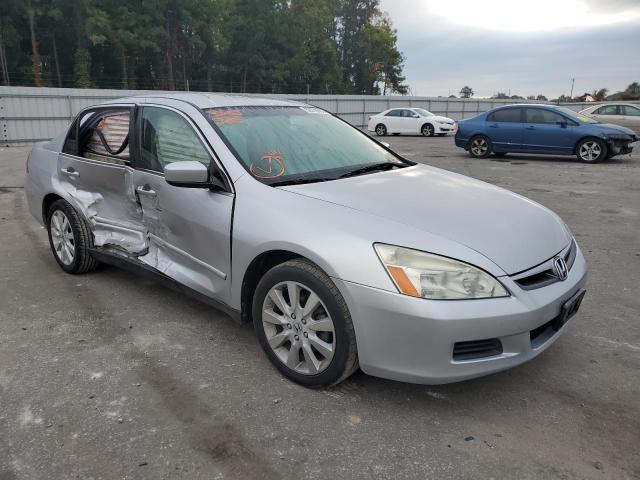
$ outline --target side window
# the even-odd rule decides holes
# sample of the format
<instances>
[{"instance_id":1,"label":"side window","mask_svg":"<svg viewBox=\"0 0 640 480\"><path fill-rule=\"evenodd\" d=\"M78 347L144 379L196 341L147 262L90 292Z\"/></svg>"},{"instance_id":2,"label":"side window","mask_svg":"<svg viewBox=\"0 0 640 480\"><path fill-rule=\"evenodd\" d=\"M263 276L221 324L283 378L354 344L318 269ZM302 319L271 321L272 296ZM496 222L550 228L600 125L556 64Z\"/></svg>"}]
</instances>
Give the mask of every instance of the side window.
<instances>
[{"instance_id":1,"label":"side window","mask_svg":"<svg viewBox=\"0 0 640 480\"><path fill-rule=\"evenodd\" d=\"M521 122L521 108L507 108L496 111L487 117L487 121L494 122L513 123L517 123Z\"/></svg>"},{"instance_id":2,"label":"side window","mask_svg":"<svg viewBox=\"0 0 640 480\"><path fill-rule=\"evenodd\" d=\"M189 122L176 112L161 107L143 107L141 130L141 155L139 167L153 171L164 172L164 166L172 162L189 160L198 161L209 167L211 159L205 147Z\"/></svg>"},{"instance_id":3,"label":"side window","mask_svg":"<svg viewBox=\"0 0 640 480\"><path fill-rule=\"evenodd\" d=\"M607 105L609 106L604 106L598 109L595 113L599 115L617 115L618 113L617 111L618 109L616 105Z\"/></svg>"},{"instance_id":4,"label":"side window","mask_svg":"<svg viewBox=\"0 0 640 480\"><path fill-rule=\"evenodd\" d=\"M622 113L623 115L632 116L640 116L640 109L632 106L629 106L625 105L620 107L622 109Z\"/></svg>"},{"instance_id":5,"label":"side window","mask_svg":"<svg viewBox=\"0 0 640 480\"><path fill-rule=\"evenodd\" d=\"M525 123L544 124L556 124L559 122L566 122L567 120L562 116L551 111L537 108L530 108L525 110L525 116L526 120Z\"/></svg>"},{"instance_id":6,"label":"side window","mask_svg":"<svg viewBox=\"0 0 640 480\"><path fill-rule=\"evenodd\" d=\"M69 128L68 133L63 146L63 153L74 155L78 155L78 145L77 138L78 132L77 130L78 126L79 118L76 118L72 123Z\"/></svg>"},{"instance_id":7,"label":"side window","mask_svg":"<svg viewBox=\"0 0 640 480\"><path fill-rule=\"evenodd\" d=\"M417 114L411 110L405 110L402 110L402 116L406 118L414 118Z\"/></svg>"},{"instance_id":8,"label":"side window","mask_svg":"<svg viewBox=\"0 0 640 480\"><path fill-rule=\"evenodd\" d=\"M130 126L131 112L128 108L127 110L101 110L97 112L91 112L78 119L80 123L80 135L78 152L79 156L91 159L110 162L128 162L130 157L129 152Z\"/></svg>"},{"instance_id":9,"label":"side window","mask_svg":"<svg viewBox=\"0 0 640 480\"><path fill-rule=\"evenodd\" d=\"M385 115L385 116L396 117L400 117L401 115L401 111L399 110L392 110Z\"/></svg>"}]
</instances>

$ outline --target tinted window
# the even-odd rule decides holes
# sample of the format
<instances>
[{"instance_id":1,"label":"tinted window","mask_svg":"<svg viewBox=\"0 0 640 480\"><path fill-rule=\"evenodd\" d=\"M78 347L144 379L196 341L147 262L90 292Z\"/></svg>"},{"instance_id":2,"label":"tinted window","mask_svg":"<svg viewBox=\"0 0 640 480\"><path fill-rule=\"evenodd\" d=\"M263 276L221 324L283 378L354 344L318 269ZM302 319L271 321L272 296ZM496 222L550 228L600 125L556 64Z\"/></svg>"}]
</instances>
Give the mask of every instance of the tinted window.
<instances>
[{"instance_id":1,"label":"tinted window","mask_svg":"<svg viewBox=\"0 0 640 480\"><path fill-rule=\"evenodd\" d=\"M637 107L627 106L625 106L627 105L619 107L622 109L622 113L623 115L636 116L640 116L640 109L636 108Z\"/></svg>"},{"instance_id":2,"label":"tinted window","mask_svg":"<svg viewBox=\"0 0 640 480\"><path fill-rule=\"evenodd\" d=\"M141 151L140 167L146 169L160 172L164 172L164 166L172 162L189 160L198 161L209 167L210 157L199 137L186 119L174 111L157 107L145 107L142 114Z\"/></svg>"},{"instance_id":3,"label":"tinted window","mask_svg":"<svg viewBox=\"0 0 640 480\"><path fill-rule=\"evenodd\" d=\"M493 122L497 122L516 123L521 122L521 108L509 108L505 109L502 109L495 112L490 115L486 120Z\"/></svg>"},{"instance_id":4,"label":"tinted window","mask_svg":"<svg viewBox=\"0 0 640 480\"><path fill-rule=\"evenodd\" d=\"M595 113L599 115L614 115L618 114L617 110L617 106L613 105L608 105L610 106L604 106L598 109Z\"/></svg>"},{"instance_id":5,"label":"tinted window","mask_svg":"<svg viewBox=\"0 0 640 480\"><path fill-rule=\"evenodd\" d=\"M562 116L548 110L540 109L526 109L525 112L526 123L543 124L556 124L559 122L567 122L567 120Z\"/></svg>"},{"instance_id":6,"label":"tinted window","mask_svg":"<svg viewBox=\"0 0 640 480\"><path fill-rule=\"evenodd\" d=\"M385 115L385 116L398 117L402 116L401 110L392 110Z\"/></svg>"}]
</instances>

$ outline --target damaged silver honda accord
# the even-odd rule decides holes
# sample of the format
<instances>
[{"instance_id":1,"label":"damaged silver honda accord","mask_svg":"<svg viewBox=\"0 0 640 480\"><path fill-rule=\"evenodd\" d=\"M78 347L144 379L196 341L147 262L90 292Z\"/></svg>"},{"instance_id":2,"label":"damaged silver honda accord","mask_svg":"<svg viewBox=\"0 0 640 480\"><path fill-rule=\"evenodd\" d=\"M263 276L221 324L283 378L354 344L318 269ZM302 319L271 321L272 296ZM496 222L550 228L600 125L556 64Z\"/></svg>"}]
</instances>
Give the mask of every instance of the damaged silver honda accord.
<instances>
[{"instance_id":1,"label":"damaged silver honda accord","mask_svg":"<svg viewBox=\"0 0 640 480\"><path fill-rule=\"evenodd\" d=\"M585 292L586 262L568 227L553 212L519 195L470 178L408 161L343 121L318 108L299 103L228 95L165 94L123 99L83 110L64 134L34 147L27 161L26 190L31 212L47 228L54 258L63 270L71 274L87 273L103 261L146 274L219 307L241 322L253 322L261 346L272 363L289 379L309 387L331 386L345 379L359 367L368 374L409 382L435 384L464 380L513 367L538 355L556 340L579 307Z\"/></svg>"}]
</instances>

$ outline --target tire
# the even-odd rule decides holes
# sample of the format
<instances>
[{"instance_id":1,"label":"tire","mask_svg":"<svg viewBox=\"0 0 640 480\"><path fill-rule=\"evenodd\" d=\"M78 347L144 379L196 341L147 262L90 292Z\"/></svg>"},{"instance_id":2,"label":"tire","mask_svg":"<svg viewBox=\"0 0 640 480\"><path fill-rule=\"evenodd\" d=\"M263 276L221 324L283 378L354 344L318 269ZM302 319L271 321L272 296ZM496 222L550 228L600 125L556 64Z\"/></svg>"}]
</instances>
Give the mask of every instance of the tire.
<instances>
[{"instance_id":1,"label":"tire","mask_svg":"<svg viewBox=\"0 0 640 480\"><path fill-rule=\"evenodd\" d=\"M93 238L85 221L66 200L58 200L51 205L47 215L47 228L50 246L55 259L61 268L66 272L72 274L80 274L96 269L99 264L91 255L89 250L93 245Z\"/></svg>"},{"instance_id":2,"label":"tire","mask_svg":"<svg viewBox=\"0 0 640 480\"><path fill-rule=\"evenodd\" d=\"M387 129L385 125L383 124L378 124L375 129L376 134L379 136L386 136L387 134Z\"/></svg>"},{"instance_id":3,"label":"tire","mask_svg":"<svg viewBox=\"0 0 640 480\"><path fill-rule=\"evenodd\" d=\"M471 138L469 142L468 150L470 155L475 158L485 158L492 154L492 147L491 140L487 137L483 135L478 135Z\"/></svg>"},{"instance_id":4,"label":"tire","mask_svg":"<svg viewBox=\"0 0 640 480\"><path fill-rule=\"evenodd\" d=\"M428 137L433 137L435 133L435 130L433 125L429 123L425 123L421 128L421 132L423 136Z\"/></svg>"},{"instance_id":5,"label":"tire","mask_svg":"<svg viewBox=\"0 0 640 480\"><path fill-rule=\"evenodd\" d=\"M318 266L304 259L294 259L274 267L266 273L258 283L252 302L252 317L259 342L270 361L284 376L301 385L313 388L328 387L343 381L358 369L358 361L355 334L349 311L344 299L333 282ZM309 312L304 312L311 298L316 298L315 307ZM292 300L289 291L294 291L298 301ZM331 353L327 355L327 347L331 345ZM297 306L292 312L291 306L295 302Z\"/></svg>"},{"instance_id":6,"label":"tire","mask_svg":"<svg viewBox=\"0 0 640 480\"><path fill-rule=\"evenodd\" d=\"M506 156L507 154L507 152L495 152L492 154L496 157L501 158Z\"/></svg>"},{"instance_id":7,"label":"tire","mask_svg":"<svg viewBox=\"0 0 640 480\"><path fill-rule=\"evenodd\" d=\"M586 138L579 142L576 147L576 155L579 160L586 163L598 163L608 158L608 147L604 142L596 138Z\"/></svg>"}]
</instances>

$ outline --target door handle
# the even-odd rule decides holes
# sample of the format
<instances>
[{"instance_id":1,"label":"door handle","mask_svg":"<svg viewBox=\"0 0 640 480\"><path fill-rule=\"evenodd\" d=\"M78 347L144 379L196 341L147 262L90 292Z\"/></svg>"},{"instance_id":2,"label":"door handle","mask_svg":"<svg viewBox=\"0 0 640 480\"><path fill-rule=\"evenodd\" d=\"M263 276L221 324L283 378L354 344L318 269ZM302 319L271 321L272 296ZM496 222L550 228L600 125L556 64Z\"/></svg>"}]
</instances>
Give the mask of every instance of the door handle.
<instances>
[{"instance_id":1,"label":"door handle","mask_svg":"<svg viewBox=\"0 0 640 480\"><path fill-rule=\"evenodd\" d=\"M139 186L136 188L136 192L140 195L151 197L155 197L158 195L157 194L154 190L150 189L149 185L145 185L143 186Z\"/></svg>"},{"instance_id":2,"label":"door handle","mask_svg":"<svg viewBox=\"0 0 640 480\"><path fill-rule=\"evenodd\" d=\"M493 124L489 125L489 128L498 128L498 125L496 124Z\"/></svg>"},{"instance_id":3,"label":"door handle","mask_svg":"<svg viewBox=\"0 0 640 480\"><path fill-rule=\"evenodd\" d=\"M70 168L65 168L61 169L61 172L65 175L71 178L77 178L81 175L72 167L68 167Z\"/></svg>"},{"instance_id":4,"label":"door handle","mask_svg":"<svg viewBox=\"0 0 640 480\"><path fill-rule=\"evenodd\" d=\"M526 127L525 128L529 130L534 130L535 128L535 126L531 125Z\"/></svg>"}]
</instances>

